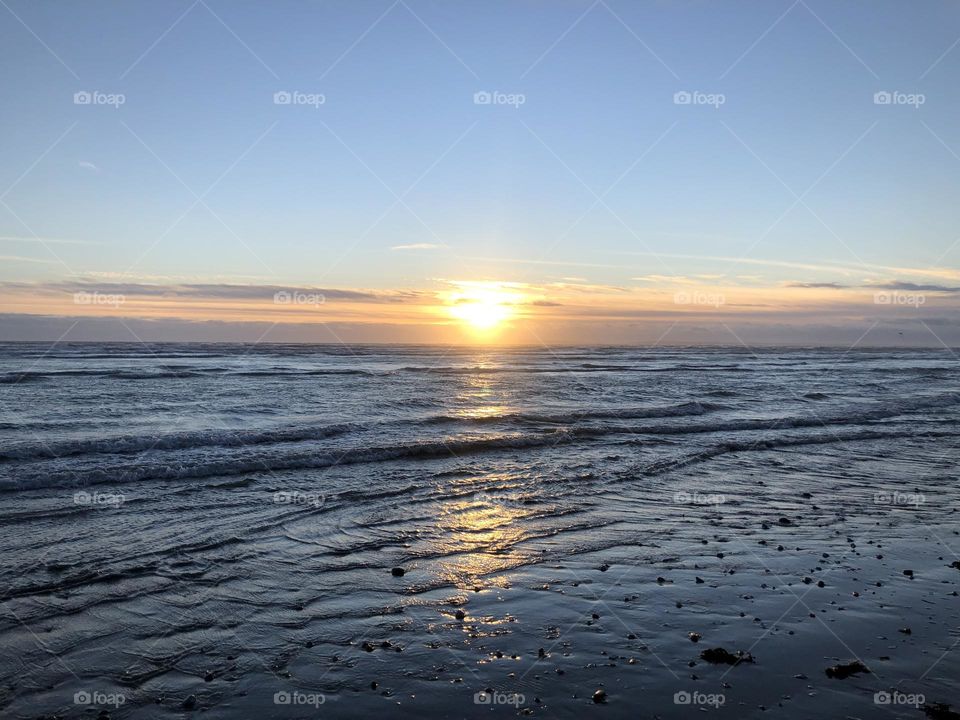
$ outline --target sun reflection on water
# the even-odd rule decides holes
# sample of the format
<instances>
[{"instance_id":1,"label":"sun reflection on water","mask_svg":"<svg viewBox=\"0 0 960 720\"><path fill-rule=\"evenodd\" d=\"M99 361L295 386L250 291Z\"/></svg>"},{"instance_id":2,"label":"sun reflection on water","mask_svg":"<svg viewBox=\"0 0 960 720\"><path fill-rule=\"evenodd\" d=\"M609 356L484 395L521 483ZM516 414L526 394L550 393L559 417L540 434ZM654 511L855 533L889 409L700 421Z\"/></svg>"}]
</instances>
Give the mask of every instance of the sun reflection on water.
<instances>
[{"instance_id":1,"label":"sun reflection on water","mask_svg":"<svg viewBox=\"0 0 960 720\"><path fill-rule=\"evenodd\" d=\"M449 498L439 510L438 526L442 533L437 542L437 553L445 556L438 564L438 574L458 589L468 590L492 585L503 586L507 584L504 578L490 579L486 575L515 566L520 558L512 548L526 536L520 522L526 514L523 508L507 500L481 492L468 497ZM488 476L481 480L472 477L470 482L488 484L495 479Z\"/></svg>"}]
</instances>

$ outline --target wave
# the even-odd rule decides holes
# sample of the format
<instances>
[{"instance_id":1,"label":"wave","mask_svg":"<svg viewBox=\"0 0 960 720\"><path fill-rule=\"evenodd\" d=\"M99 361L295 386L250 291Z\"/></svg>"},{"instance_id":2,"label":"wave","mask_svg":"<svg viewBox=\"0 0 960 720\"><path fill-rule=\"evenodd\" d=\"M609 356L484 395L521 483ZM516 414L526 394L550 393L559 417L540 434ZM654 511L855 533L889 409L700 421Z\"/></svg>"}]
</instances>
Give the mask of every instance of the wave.
<instances>
[{"instance_id":1,"label":"wave","mask_svg":"<svg viewBox=\"0 0 960 720\"><path fill-rule=\"evenodd\" d=\"M35 476L20 472L10 478L0 478L0 490L36 489L46 487L71 487L103 483L118 484L146 480L169 480L192 479L269 471L271 472L302 469L319 469L341 465L374 463L406 459L418 460L465 455L493 450L524 449L566 443L576 439L581 433L566 430L536 435L515 434L468 440L453 439L371 447L357 447L340 451L271 453L244 452L228 458L191 463L146 461L86 469L70 469L46 471Z\"/></svg>"},{"instance_id":2,"label":"wave","mask_svg":"<svg viewBox=\"0 0 960 720\"><path fill-rule=\"evenodd\" d=\"M77 439L39 443L28 443L0 448L0 461L43 459L92 454L127 454L150 451L186 450L210 447L232 447L301 442L324 439L367 430L374 426L355 423L342 423L322 426L300 426L253 430L211 429L155 435L118 435L86 439ZM481 425L516 422L554 424L570 424L580 420L628 419L695 416L726 407L711 403L687 402L672 406L585 411L581 412L573 410L554 414L520 413L476 417L445 414L430 416L421 420L397 420L396 425L470 424ZM384 427L390 424L384 422L377 425Z\"/></svg>"},{"instance_id":3,"label":"wave","mask_svg":"<svg viewBox=\"0 0 960 720\"><path fill-rule=\"evenodd\" d=\"M320 469L337 465L367 464L403 460L426 460L494 451L531 449L558 446L620 435L634 435L632 442L646 443L644 436L653 436L768 431L867 424L903 415L917 410L960 405L960 394L949 395L914 398L891 405L844 415L731 420L689 424L667 423L627 426L623 425L583 426L537 432L513 433L482 437L433 439L388 445L351 447L335 450L311 451L271 448L270 452L242 451L226 457L190 462L181 457L174 463L153 458L89 468L51 469L35 472L20 468L8 478L0 478L0 490L48 487L65 487L101 483L123 483L144 480L174 480L303 469ZM773 441L764 437L744 443L750 447ZM910 432L920 435L934 432L914 426ZM333 432L349 432L350 426L334 426ZM862 430L869 433L885 432L883 425L876 429ZM737 440L729 440L721 447L736 446ZM234 435L232 445L246 445Z\"/></svg>"},{"instance_id":4,"label":"wave","mask_svg":"<svg viewBox=\"0 0 960 720\"><path fill-rule=\"evenodd\" d=\"M572 409L550 413L534 413L522 412L485 416L438 415L427 419L426 423L446 423L459 422L483 424L503 422L518 422L556 424L568 424L585 420L637 419L667 417L698 416L713 411L729 409L729 406L707 402L689 401L677 405L599 410L580 410Z\"/></svg>"},{"instance_id":5,"label":"wave","mask_svg":"<svg viewBox=\"0 0 960 720\"><path fill-rule=\"evenodd\" d=\"M355 423L342 423L332 425L297 427L263 430L208 430L171 433L157 436L145 435L116 436L91 439L78 439L8 447L0 449L0 460L23 460L99 453L108 454L125 454L156 450L181 450L208 447L233 447L323 439L365 430L366 426Z\"/></svg>"}]
</instances>

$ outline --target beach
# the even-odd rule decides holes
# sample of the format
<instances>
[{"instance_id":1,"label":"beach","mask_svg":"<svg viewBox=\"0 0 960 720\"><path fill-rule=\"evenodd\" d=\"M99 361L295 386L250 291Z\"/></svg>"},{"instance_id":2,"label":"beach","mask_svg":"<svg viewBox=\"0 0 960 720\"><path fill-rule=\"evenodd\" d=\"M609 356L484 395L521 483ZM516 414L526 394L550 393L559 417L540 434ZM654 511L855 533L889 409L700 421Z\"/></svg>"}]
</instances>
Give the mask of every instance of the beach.
<instances>
[{"instance_id":1,"label":"beach","mask_svg":"<svg viewBox=\"0 0 960 720\"><path fill-rule=\"evenodd\" d=\"M956 357L949 350L774 348L503 348L427 346L11 343L0 345L0 576L2 583L0 710L4 717L218 718L429 717L685 718L701 711L715 717L958 717L960 712L960 576L957 453L960 394Z\"/></svg>"}]
</instances>

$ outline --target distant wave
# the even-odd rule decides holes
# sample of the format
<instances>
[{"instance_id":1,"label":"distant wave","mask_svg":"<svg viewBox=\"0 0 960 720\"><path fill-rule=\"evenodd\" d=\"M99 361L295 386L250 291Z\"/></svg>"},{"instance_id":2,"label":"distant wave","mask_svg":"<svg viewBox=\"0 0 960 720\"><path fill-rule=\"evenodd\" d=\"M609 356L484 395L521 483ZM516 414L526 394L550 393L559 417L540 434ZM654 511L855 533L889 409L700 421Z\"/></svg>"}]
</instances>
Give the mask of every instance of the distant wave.
<instances>
[{"instance_id":1,"label":"distant wave","mask_svg":"<svg viewBox=\"0 0 960 720\"><path fill-rule=\"evenodd\" d=\"M37 381L61 377L99 377L126 380L146 380L176 378L191 378L217 375L243 377L348 375L377 375L371 371L347 368L306 369L284 368L257 370L237 370L221 367L165 368L147 372L123 369L94 369L31 371L6 373L0 374L0 384L15 384L23 382Z\"/></svg>"},{"instance_id":2,"label":"distant wave","mask_svg":"<svg viewBox=\"0 0 960 720\"><path fill-rule=\"evenodd\" d=\"M577 365L564 365L558 361L555 365L534 367L530 366L511 366L493 367L475 366L471 367L441 366L405 366L400 369L404 372L449 375L541 374L590 373L622 372L651 373L724 371L731 372L753 372L750 369L737 364L729 365L694 364L679 364L660 367L639 367L627 365L596 365L588 363Z\"/></svg>"}]
</instances>

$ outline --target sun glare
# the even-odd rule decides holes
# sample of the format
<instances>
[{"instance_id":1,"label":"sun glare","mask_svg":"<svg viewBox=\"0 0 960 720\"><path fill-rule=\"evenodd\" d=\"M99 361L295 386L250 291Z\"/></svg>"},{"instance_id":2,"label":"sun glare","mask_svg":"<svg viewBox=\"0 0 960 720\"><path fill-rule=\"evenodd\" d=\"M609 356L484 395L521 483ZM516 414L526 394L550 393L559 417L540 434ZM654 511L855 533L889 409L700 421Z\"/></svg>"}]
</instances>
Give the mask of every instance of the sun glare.
<instances>
[{"instance_id":1,"label":"sun glare","mask_svg":"<svg viewBox=\"0 0 960 720\"><path fill-rule=\"evenodd\" d=\"M461 291L453 294L450 299L452 303L449 309L450 314L475 331L488 332L495 330L514 315L513 306L516 302L517 293L506 291L496 285L477 284L463 287Z\"/></svg>"}]
</instances>

